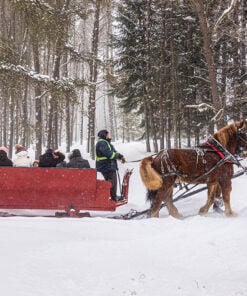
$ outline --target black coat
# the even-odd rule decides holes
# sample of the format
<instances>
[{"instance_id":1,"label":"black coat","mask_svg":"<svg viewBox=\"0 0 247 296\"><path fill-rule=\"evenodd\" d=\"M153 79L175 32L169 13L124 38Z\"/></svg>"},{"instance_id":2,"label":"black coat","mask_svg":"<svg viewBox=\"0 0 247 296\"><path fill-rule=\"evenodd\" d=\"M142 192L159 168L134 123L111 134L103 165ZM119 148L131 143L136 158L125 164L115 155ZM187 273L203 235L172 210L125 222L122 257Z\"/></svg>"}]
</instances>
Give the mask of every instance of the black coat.
<instances>
[{"instance_id":1,"label":"black coat","mask_svg":"<svg viewBox=\"0 0 247 296\"><path fill-rule=\"evenodd\" d=\"M12 159L11 161L7 156L7 153L5 152L6 151L0 150L0 166L5 166L12 167L13 165Z\"/></svg>"},{"instance_id":2,"label":"black coat","mask_svg":"<svg viewBox=\"0 0 247 296\"><path fill-rule=\"evenodd\" d=\"M58 157L56 158L54 157L52 153L48 152L50 153L45 153L39 157L39 167L56 167L58 163L62 162L65 158L65 155L60 152L55 152L54 154Z\"/></svg>"},{"instance_id":3,"label":"black coat","mask_svg":"<svg viewBox=\"0 0 247 296\"><path fill-rule=\"evenodd\" d=\"M69 162L67 163L67 167L70 168L90 168L89 161L82 158L81 153L79 149L74 149L70 155L69 156Z\"/></svg>"},{"instance_id":4,"label":"black coat","mask_svg":"<svg viewBox=\"0 0 247 296\"><path fill-rule=\"evenodd\" d=\"M69 162L67 163L67 167L70 168L90 168L90 166L88 160L81 158L83 157L77 156L72 158L71 158Z\"/></svg>"}]
</instances>

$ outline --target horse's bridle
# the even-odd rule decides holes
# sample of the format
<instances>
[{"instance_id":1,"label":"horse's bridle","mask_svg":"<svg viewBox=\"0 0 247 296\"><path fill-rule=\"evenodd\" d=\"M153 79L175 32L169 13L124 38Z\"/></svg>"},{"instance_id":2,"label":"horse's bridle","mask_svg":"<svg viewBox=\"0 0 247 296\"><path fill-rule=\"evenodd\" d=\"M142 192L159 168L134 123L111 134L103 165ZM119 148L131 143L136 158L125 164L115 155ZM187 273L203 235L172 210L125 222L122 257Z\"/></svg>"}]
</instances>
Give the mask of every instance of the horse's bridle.
<instances>
[{"instance_id":1,"label":"horse's bridle","mask_svg":"<svg viewBox=\"0 0 247 296\"><path fill-rule=\"evenodd\" d=\"M235 149L239 150L237 152L237 154L241 154L243 151L243 150L247 149L247 123L245 120L245 126L241 127L240 128L236 126L237 130L237 141L239 138L244 145L240 147L239 146Z\"/></svg>"}]
</instances>

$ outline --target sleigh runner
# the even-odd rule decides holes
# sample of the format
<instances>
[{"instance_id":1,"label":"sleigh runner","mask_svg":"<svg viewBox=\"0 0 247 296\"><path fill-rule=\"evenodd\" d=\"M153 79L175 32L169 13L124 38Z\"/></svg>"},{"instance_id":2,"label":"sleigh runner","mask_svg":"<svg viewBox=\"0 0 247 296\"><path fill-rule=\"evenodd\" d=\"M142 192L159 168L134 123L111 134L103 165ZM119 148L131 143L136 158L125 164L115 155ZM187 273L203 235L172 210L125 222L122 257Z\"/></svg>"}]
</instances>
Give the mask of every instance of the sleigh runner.
<instances>
[{"instance_id":1,"label":"sleigh runner","mask_svg":"<svg viewBox=\"0 0 247 296\"><path fill-rule=\"evenodd\" d=\"M95 169L50 168L7 168L1 167L0 172L1 176L0 181L0 209L14 209L49 210L62 211L57 213L58 216L62 215L69 216L80 216L80 211L115 211L117 207L121 206L128 203L128 195L129 179L132 172L127 170L123 178L121 191L123 200L117 202L110 200L110 194L111 182L97 179L97 173ZM6 212L2 212L6 216Z\"/></svg>"}]
</instances>

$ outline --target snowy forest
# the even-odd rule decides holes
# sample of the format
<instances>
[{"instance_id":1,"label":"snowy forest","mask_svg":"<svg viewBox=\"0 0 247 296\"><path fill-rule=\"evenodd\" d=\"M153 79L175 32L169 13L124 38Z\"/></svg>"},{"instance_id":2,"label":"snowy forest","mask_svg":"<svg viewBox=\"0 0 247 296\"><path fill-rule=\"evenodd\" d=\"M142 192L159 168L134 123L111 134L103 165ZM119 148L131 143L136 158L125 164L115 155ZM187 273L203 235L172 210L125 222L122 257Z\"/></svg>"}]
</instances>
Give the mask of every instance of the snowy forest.
<instances>
[{"instance_id":1,"label":"snowy forest","mask_svg":"<svg viewBox=\"0 0 247 296\"><path fill-rule=\"evenodd\" d=\"M87 143L87 150L93 158L98 129L106 128L110 130L113 140L131 141L146 140L146 151L164 149L172 146L181 147L184 138L188 147L199 142L201 137L223 126L230 120L236 120L247 116L247 4L246 0L98 0L0 0L0 105L2 110L0 120L0 144L8 147L11 155L12 148L17 143L34 148L38 157L44 147L58 148L65 141L67 153L74 142Z\"/></svg>"}]
</instances>

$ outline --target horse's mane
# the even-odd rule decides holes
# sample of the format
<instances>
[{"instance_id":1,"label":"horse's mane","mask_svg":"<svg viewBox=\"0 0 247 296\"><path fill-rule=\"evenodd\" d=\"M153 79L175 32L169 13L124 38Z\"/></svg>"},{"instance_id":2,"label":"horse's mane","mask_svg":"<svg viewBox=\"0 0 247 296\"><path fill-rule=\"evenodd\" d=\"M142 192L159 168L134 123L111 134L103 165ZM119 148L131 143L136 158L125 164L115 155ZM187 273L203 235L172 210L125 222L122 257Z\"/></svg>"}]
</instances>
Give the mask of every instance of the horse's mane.
<instances>
[{"instance_id":1,"label":"horse's mane","mask_svg":"<svg viewBox=\"0 0 247 296\"><path fill-rule=\"evenodd\" d=\"M215 133L213 137L224 146L226 146L230 139L235 133L236 135L237 129L237 123L232 123L222 128L218 131Z\"/></svg>"}]
</instances>

